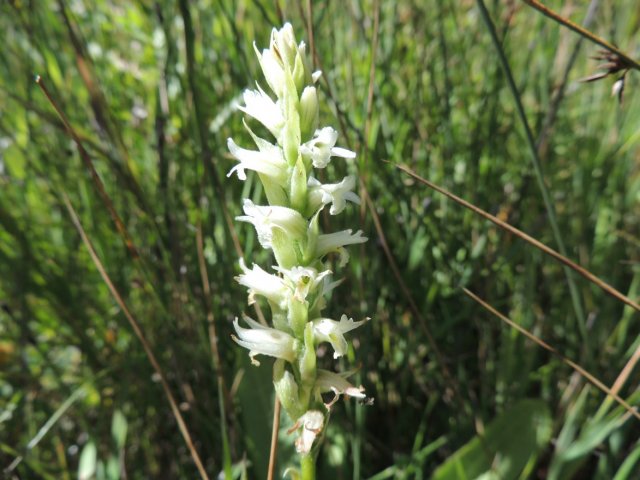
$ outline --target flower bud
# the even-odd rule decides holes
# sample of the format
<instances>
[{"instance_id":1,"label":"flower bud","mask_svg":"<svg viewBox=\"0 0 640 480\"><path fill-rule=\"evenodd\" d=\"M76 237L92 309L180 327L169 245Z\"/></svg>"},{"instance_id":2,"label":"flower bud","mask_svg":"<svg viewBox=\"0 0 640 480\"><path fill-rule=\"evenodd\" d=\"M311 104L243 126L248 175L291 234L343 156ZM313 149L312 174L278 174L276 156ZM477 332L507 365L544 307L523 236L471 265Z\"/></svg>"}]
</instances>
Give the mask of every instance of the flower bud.
<instances>
[{"instance_id":1,"label":"flower bud","mask_svg":"<svg viewBox=\"0 0 640 480\"><path fill-rule=\"evenodd\" d=\"M273 229L272 236L272 247L277 263L284 268L292 268L300 263L298 254L301 248L300 245L300 241L295 240L283 230L277 229Z\"/></svg>"},{"instance_id":2,"label":"flower bud","mask_svg":"<svg viewBox=\"0 0 640 480\"><path fill-rule=\"evenodd\" d=\"M286 23L279 31L274 28L272 32L270 48L273 51L278 53L284 66L292 70L294 65L296 55L298 51L292 25L290 23Z\"/></svg>"},{"instance_id":3,"label":"flower bud","mask_svg":"<svg viewBox=\"0 0 640 480\"><path fill-rule=\"evenodd\" d=\"M292 72L294 82L297 93L302 92L306 82L306 77L305 66L303 60L298 53L295 58L294 66Z\"/></svg>"},{"instance_id":4,"label":"flower bud","mask_svg":"<svg viewBox=\"0 0 640 480\"><path fill-rule=\"evenodd\" d=\"M307 204L307 181L306 170L301 158L299 156L291 175L290 191L291 207L300 212L305 212Z\"/></svg>"},{"instance_id":5,"label":"flower bud","mask_svg":"<svg viewBox=\"0 0 640 480\"><path fill-rule=\"evenodd\" d=\"M291 296L288 301L288 323L289 327L297 338L301 338L304 334L304 332L308 319L308 304L306 301L298 299L294 296Z\"/></svg>"},{"instance_id":6,"label":"flower bud","mask_svg":"<svg viewBox=\"0 0 640 480\"><path fill-rule=\"evenodd\" d=\"M284 87L284 70L282 64L272 50L266 49L260 53L254 42L254 48L267 83L273 92L278 98L282 98Z\"/></svg>"},{"instance_id":7,"label":"flower bud","mask_svg":"<svg viewBox=\"0 0 640 480\"><path fill-rule=\"evenodd\" d=\"M301 136L302 140L306 142L311 139L318 126L319 120L319 107L316 88L312 86L308 86L303 91L300 100L300 114Z\"/></svg>"},{"instance_id":8,"label":"flower bud","mask_svg":"<svg viewBox=\"0 0 640 480\"><path fill-rule=\"evenodd\" d=\"M282 98L285 123L284 127L281 133L282 137L282 145L284 152L284 156L289 166L294 166L298 158L299 150L301 141L300 118L298 111L299 105L299 101L291 75L287 71L285 75L286 84L285 93Z\"/></svg>"},{"instance_id":9,"label":"flower bud","mask_svg":"<svg viewBox=\"0 0 640 480\"><path fill-rule=\"evenodd\" d=\"M313 323L308 322L305 327L304 334L304 343L302 347L301 352L298 357L298 366L301 380L300 391L300 400L307 406L311 398L312 392L316 379L316 358Z\"/></svg>"},{"instance_id":10,"label":"flower bud","mask_svg":"<svg viewBox=\"0 0 640 480\"><path fill-rule=\"evenodd\" d=\"M288 415L292 418L298 418L304 413L300 403L298 392L298 386L293 375L285 368L285 362L279 358L274 364L273 371L273 381L277 396Z\"/></svg>"}]
</instances>

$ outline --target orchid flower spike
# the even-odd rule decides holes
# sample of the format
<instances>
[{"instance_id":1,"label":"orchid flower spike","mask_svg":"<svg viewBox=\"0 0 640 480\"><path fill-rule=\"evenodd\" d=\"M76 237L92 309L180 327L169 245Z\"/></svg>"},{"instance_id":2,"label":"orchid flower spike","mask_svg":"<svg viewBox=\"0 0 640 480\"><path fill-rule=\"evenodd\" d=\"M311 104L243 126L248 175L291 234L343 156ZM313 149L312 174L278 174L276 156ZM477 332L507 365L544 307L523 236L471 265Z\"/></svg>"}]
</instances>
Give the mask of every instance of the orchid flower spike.
<instances>
[{"instance_id":1,"label":"orchid flower spike","mask_svg":"<svg viewBox=\"0 0 640 480\"><path fill-rule=\"evenodd\" d=\"M247 89L242 95L244 103L238 109L246 115L244 126L255 144L254 148L241 147L230 137L227 142L229 152L236 162L227 175L245 181L253 174L261 182L267 203L257 204L247 197L242 204L243 214L235 219L253 225L261 248L274 252L275 265L266 269L254 263L250 269L241 259L236 282L247 288L249 304L267 303L271 314L270 322L259 323L247 316L243 317L245 327L235 318L233 341L248 350L252 363L259 365L255 357L259 355L274 357L273 380L276 393L293 424L290 433L297 433L296 450L301 456L301 471L307 471L328 420L328 411L340 396L365 399L364 387L357 387L345 380L350 373L340 374L316 368L319 343L330 342L335 359L343 356L349 351L348 334L368 320L355 321L344 314L338 321L321 314L330 299L330 292L342 282L334 279L327 258L330 253L339 253L341 268L348 261L347 246L367 241L362 231L349 229L324 233L320 229L319 214L327 205L331 216L339 215L352 204L359 204L360 200L355 191L358 178L351 172L335 183L322 183L313 169L324 169L336 157L346 160L335 165L336 170L354 170L355 152L338 146L338 132L330 126L319 128L319 91L315 84L321 72L312 72L304 43L296 41L292 25L288 24L272 31L268 48L260 50L254 42L254 49L264 76L265 88ZM332 401L325 404L321 395L330 392L335 395ZM259 136L251 129L256 126L264 133Z\"/></svg>"}]
</instances>

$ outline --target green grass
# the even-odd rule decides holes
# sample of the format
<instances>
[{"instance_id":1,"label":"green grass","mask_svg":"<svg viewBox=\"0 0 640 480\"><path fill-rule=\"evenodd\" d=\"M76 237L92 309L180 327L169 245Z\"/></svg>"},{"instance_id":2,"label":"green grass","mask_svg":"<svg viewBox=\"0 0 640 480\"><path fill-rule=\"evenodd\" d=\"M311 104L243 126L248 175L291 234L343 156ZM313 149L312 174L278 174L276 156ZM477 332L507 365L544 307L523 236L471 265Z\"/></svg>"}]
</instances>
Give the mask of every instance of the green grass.
<instances>
[{"instance_id":1,"label":"green grass","mask_svg":"<svg viewBox=\"0 0 640 480\"><path fill-rule=\"evenodd\" d=\"M106 270L154 352L210 479L223 470L231 477L266 478L273 405L270 361L256 369L230 337L233 318L248 310L245 290L231 279L238 273L236 235L245 256L268 266L270 259L257 248L251 227L233 220L244 198L262 199L256 179L243 183L225 176L234 163L225 146L228 136L250 145L234 103L261 76L251 42L264 46L273 27L291 20L298 38L310 43L307 2L199 1L12 1L0 3L0 303L0 468L13 468L8 478L73 479L82 471L99 479L198 478L198 473L159 381L142 346L99 273L63 202L67 195ZM576 302L572 300L563 265L412 179L393 165L401 164L553 247L558 248L532 164L527 136L495 47L476 1L312 1L313 44L323 72L321 123L340 129L340 145L359 152L355 163L334 159L326 176L333 178L356 172L364 182L400 278L395 276L370 209L353 207L337 218L336 228L363 228L370 242L351 250L350 267L336 272L346 283L334 293L326 314L373 318L354 334L354 350L344 364L362 363L357 379L375 399L373 407L342 400L335 406L318 463L318 479L429 478L465 464L465 458L503 478L634 478L640 459L639 422L604 394L556 357L495 318L462 292L467 288L611 387L638 345L639 314L575 274ZM535 142L546 132L537 152L567 256L636 301L640 296L640 102L638 72L628 73L622 106L610 93L616 75L590 84L577 81L595 72L598 47L584 40L571 62L579 36L520 2L486 2ZM598 1L589 29L637 59L638 12L635 1ZM126 244L76 147L33 77L38 74L77 132L132 243ZM518 435L494 426L524 425L529 455L517 448L518 472L505 465ZM588 3L553 1L547 5L582 25ZM277 471L297 463L283 423ZM639 403L634 372L619 392L631 405ZM527 423L523 406L529 406L541 422ZM584 334L575 302L584 310ZM219 339L215 355L212 324Z\"/></svg>"}]
</instances>

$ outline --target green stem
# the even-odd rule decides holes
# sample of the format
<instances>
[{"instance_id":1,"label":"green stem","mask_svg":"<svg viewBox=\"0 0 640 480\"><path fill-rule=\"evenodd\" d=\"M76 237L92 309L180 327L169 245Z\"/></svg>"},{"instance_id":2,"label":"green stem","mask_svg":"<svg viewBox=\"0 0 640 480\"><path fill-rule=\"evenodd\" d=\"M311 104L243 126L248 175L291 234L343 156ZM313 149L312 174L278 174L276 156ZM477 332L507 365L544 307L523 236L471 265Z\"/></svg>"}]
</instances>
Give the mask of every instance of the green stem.
<instances>
[{"instance_id":1,"label":"green stem","mask_svg":"<svg viewBox=\"0 0 640 480\"><path fill-rule=\"evenodd\" d=\"M315 460L313 454L309 453L309 454L302 456L300 461L301 465L301 480L315 480L316 476Z\"/></svg>"}]
</instances>

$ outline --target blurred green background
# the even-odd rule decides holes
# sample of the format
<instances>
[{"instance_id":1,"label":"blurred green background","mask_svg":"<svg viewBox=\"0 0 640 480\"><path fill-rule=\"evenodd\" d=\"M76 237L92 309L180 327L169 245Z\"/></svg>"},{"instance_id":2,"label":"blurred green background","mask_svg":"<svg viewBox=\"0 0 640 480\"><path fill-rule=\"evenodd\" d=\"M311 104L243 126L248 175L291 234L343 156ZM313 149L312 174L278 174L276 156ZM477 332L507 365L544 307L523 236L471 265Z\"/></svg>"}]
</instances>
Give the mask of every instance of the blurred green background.
<instances>
[{"instance_id":1,"label":"blurred green background","mask_svg":"<svg viewBox=\"0 0 640 480\"><path fill-rule=\"evenodd\" d=\"M525 338L465 296L460 287L466 287L611 386L639 343L639 314L575 275L578 302L572 301L565 273L557 262L408 177L392 165L400 163L557 249L546 209L536 182L526 135L489 32L475 1L432 0L279 2L239 1L12 0L0 3L0 467L10 479L191 479L199 477L159 382L142 347L92 261L63 203L67 195L101 260L155 352L211 479L231 461L234 478L266 478L273 404L270 361L255 369L230 337L233 317L249 311L245 289L235 282L238 256L233 239L236 234L246 259L269 265L251 227L234 221L243 198L261 199L258 182L225 178L233 163L225 144L229 135L249 146L236 105L243 90L262 80L251 42L265 48L272 28L291 20L298 38L313 47L321 70L321 123L340 130L339 145L358 151L356 162L333 161L326 174L329 179L357 171L366 186L386 240L381 240L371 209L352 207L331 221L331 229L363 228L370 242L351 250L351 264L335 273L347 280L334 293L326 314L373 318L352 336L354 346L340 368L361 365L355 378L376 401L371 407L349 400L336 404L318 461L318 479L489 478L640 478L640 423L556 357ZM618 73L591 84L578 81L596 72L598 48L519 1L486 1L514 77L535 141L568 256L632 298L640 296L640 97L637 71L627 74L622 105L610 92ZM640 13L637 1L553 1L546 4L636 56ZM76 147L34 79L37 73L76 130L135 248L127 248ZM296 461L283 419L277 478ZM638 374L634 371L619 393L631 403L638 402ZM218 336L219 364L212 350L212 323ZM383 249L387 242L398 276ZM336 367L328 354L321 361Z\"/></svg>"}]
</instances>

